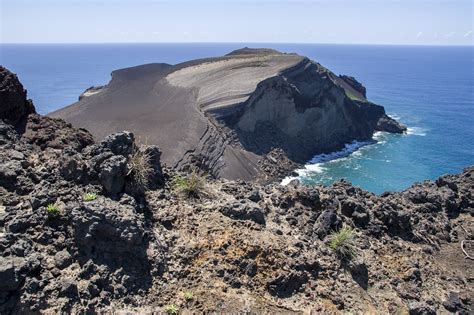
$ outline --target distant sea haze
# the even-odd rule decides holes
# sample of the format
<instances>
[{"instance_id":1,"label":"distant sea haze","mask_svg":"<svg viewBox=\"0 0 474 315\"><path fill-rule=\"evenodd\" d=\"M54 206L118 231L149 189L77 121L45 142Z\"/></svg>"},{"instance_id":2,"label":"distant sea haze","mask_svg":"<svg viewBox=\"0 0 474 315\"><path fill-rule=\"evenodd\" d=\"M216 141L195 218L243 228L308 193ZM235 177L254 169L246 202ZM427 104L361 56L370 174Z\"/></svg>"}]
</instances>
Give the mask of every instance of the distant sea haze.
<instances>
[{"instance_id":1,"label":"distant sea haze","mask_svg":"<svg viewBox=\"0 0 474 315\"><path fill-rule=\"evenodd\" d=\"M415 182L435 178L443 174L459 172L466 166L474 163L474 47L394 46L289 44L261 44L229 43L225 44L126 44L20 45L6 44L0 45L0 64L17 73L40 113L45 114L76 101L80 93L92 85L103 85L109 81L111 72L116 69L148 63L159 62L174 64L192 59L222 55L244 46L273 48L286 52L295 52L315 60L338 74L347 74L355 77L366 86L368 99L385 107L388 114L396 118L408 126L408 133L402 136L376 132L373 141L347 144L343 151L327 155L316 155L303 170L298 170L300 180L307 184L330 184L343 178L374 193L403 190Z\"/></svg>"}]
</instances>

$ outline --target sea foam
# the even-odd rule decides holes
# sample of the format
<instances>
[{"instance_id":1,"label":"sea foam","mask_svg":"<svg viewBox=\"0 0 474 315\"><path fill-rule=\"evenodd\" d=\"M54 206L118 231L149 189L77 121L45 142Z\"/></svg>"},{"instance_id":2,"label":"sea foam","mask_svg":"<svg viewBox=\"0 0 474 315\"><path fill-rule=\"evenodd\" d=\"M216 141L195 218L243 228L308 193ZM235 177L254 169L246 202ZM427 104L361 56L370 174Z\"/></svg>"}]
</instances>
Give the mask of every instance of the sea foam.
<instances>
[{"instance_id":1,"label":"sea foam","mask_svg":"<svg viewBox=\"0 0 474 315\"><path fill-rule=\"evenodd\" d=\"M298 169L294 171L299 175L297 176L289 176L285 178L281 181L281 185L287 185L293 180L314 173L322 173L326 170L323 166L324 163L345 158L352 154L356 153L359 149L365 146L377 143L374 137L374 140L362 141L353 141L350 143L346 144L342 150L328 153L319 154L315 156L305 165L303 169Z\"/></svg>"},{"instance_id":2,"label":"sea foam","mask_svg":"<svg viewBox=\"0 0 474 315\"><path fill-rule=\"evenodd\" d=\"M419 127L408 127L407 130L407 135L425 136L426 136L428 129Z\"/></svg>"}]
</instances>

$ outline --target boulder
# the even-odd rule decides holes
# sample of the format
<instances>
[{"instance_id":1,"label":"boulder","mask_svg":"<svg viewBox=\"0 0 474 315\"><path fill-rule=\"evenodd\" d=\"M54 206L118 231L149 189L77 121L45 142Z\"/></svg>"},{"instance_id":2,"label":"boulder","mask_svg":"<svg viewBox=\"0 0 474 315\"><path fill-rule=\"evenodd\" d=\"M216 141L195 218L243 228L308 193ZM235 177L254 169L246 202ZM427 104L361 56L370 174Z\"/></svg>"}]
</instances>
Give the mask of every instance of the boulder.
<instances>
[{"instance_id":1,"label":"boulder","mask_svg":"<svg viewBox=\"0 0 474 315\"><path fill-rule=\"evenodd\" d=\"M133 133L126 131L115 133L104 138L104 140L100 142L100 146L111 151L113 154L118 155L128 156L133 153L134 145L134 137Z\"/></svg>"},{"instance_id":2,"label":"boulder","mask_svg":"<svg viewBox=\"0 0 474 315\"><path fill-rule=\"evenodd\" d=\"M68 149L76 151L80 151L95 142L91 134L86 129L75 128L70 124L60 119L55 119L35 114L28 116L23 136L22 136L25 141L44 150L48 148L60 149L61 150Z\"/></svg>"},{"instance_id":3,"label":"boulder","mask_svg":"<svg viewBox=\"0 0 474 315\"><path fill-rule=\"evenodd\" d=\"M334 212L329 210L324 210L318 217L314 225L313 229L315 234L321 239L322 239L332 231L337 229L341 227L342 221L340 217Z\"/></svg>"},{"instance_id":4,"label":"boulder","mask_svg":"<svg viewBox=\"0 0 474 315\"><path fill-rule=\"evenodd\" d=\"M20 272L20 268L24 265L24 261L20 258L0 257L0 292L5 291L13 291L18 289L24 279Z\"/></svg>"},{"instance_id":5,"label":"boulder","mask_svg":"<svg viewBox=\"0 0 474 315\"><path fill-rule=\"evenodd\" d=\"M291 296L295 293L299 291L302 287L308 280L308 276L302 271L292 271L288 272L279 274L267 283L267 289L271 295L276 296L280 298L286 298Z\"/></svg>"},{"instance_id":6,"label":"boulder","mask_svg":"<svg viewBox=\"0 0 474 315\"><path fill-rule=\"evenodd\" d=\"M72 225L74 228L74 237L78 247L80 255L84 261L91 259L96 262L101 263L105 263L115 269L128 263L132 266L146 264L146 251L145 234L142 215L135 212L134 208L106 198L98 198L97 200L72 209Z\"/></svg>"},{"instance_id":7,"label":"boulder","mask_svg":"<svg viewBox=\"0 0 474 315\"><path fill-rule=\"evenodd\" d=\"M255 203L250 201L246 202L244 201L242 202L235 202L225 205L220 208L220 212L224 215L233 219L240 220L250 220L255 222L259 224L265 224L265 216L263 210Z\"/></svg>"},{"instance_id":8,"label":"boulder","mask_svg":"<svg viewBox=\"0 0 474 315\"><path fill-rule=\"evenodd\" d=\"M2 66L0 66L0 119L6 120L13 125L16 126L21 122L25 120L30 113L35 113L35 109L31 100L27 99L27 92L23 87L16 75L11 72Z\"/></svg>"},{"instance_id":9,"label":"boulder","mask_svg":"<svg viewBox=\"0 0 474 315\"><path fill-rule=\"evenodd\" d=\"M378 120L375 130L378 131L383 131L391 133L396 133L401 134L407 131L407 127L404 125L399 123L399 122L385 114Z\"/></svg>"},{"instance_id":10,"label":"boulder","mask_svg":"<svg viewBox=\"0 0 474 315\"><path fill-rule=\"evenodd\" d=\"M368 213L363 204L359 201L354 200L354 198L349 198L341 200L341 213L346 216L351 218L357 226L365 226L369 223L370 217Z\"/></svg>"},{"instance_id":11,"label":"boulder","mask_svg":"<svg viewBox=\"0 0 474 315\"><path fill-rule=\"evenodd\" d=\"M101 184L107 193L111 195L116 195L123 191L125 184L125 179L127 172L127 159L122 156L115 155L106 160L100 165L99 178Z\"/></svg>"},{"instance_id":12,"label":"boulder","mask_svg":"<svg viewBox=\"0 0 474 315\"><path fill-rule=\"evenodd\" d=\"M147 146L144 150L145 155L149 156L149 161L151 165L152 172L149 175L148 179L148 183L149 183L147 188L153 190L163 186L164 182L164 177L161 164L161 153L160 149L156 146Z\"/></svg>"}]
</instances>

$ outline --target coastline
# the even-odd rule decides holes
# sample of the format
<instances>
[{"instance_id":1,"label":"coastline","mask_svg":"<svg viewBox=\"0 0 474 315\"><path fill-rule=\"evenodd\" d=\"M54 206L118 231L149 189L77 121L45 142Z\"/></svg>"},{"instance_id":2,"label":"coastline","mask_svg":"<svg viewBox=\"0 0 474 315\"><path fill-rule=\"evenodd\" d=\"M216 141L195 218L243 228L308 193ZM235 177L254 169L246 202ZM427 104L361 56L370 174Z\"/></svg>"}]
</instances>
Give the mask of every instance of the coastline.
<instances>
[{"instance_id":1,"label":"coastline","mask_svg":"<svg viewBox=\"0 0 474 315\"><path fill-rule=\"evenodd\" d=\"M366 141L354 141L345 145L342 150L324 154L317 154L310 160L302 165L303 167L293 170L292 173L297 173L297 176L293 175L287 176L280 181L280 184L284 186L288 185L292 180L298 180L308 185L327 185L322 178L318 180L318 176L322 177L322 173L327 172L329 167L331 169L331 163L338 162L344 159L352 159L360 157L363 154L362 151L371 150L370 146L382 145L394 139L391 137L398 137L398 135L394 135L383 131L376 131L373 136L372 140ZM407 131L401 135L402 137L413 136L418 136L425 137L430 130L422 127L414 127L407 126ZM397 120L401 120L401 117L395 114L390 114L390 116ZM410 184L405 187L401 187L396 191L401 191L408 188ZM391 162L390 160L386 160L386 162Z\"/></svg>"},{"instance_id":2,"label":"coastline","mask_svg":"<svg viewBox=\"0 0 474 315\"><path fill-rule=\"evenodd\" d=\"M446 47L442 49L435 47L395 47L323 45L313 44L300 45L286 44L272 44L273 48L286 51L295 51L319 61L337 73L349 73L360 79L367 88L369 97L386 107L388 113L400 113L409 126L422 126L429 130L427 137L406 137L394 144L390 153L392 162L381 165L377 161L379 156L373 149L366 162L365 172L371 172L378 183L383 183L384 175L395 184L384 183L385 190L397 190L428 178L434 179L442 174L460 172L465 165L474 163L474 143L468 140L474 136L469 118L474 115L471 94L467 93L473 84L472 74L467 70L472 68L471 49ZM38 112L42 114L71 103L89 86L106 84L110 79L110 73L116 69L157 61L163 61L174 64L211 55L220 55L244 44L178 44L116 45L53 45L41 47L25 45L18 47L3 47L3 60L22 80L34 100ZM380 192L371 185L368 180L360 181L350 180L368 190ZM35 68L30 66L28 60L36 60ZM94 60L94 66L90 67L90 60ZM459 116L460 111L467 114ZM401 156L396 152L405 152ZM358 172L354 177L362 176Z\"/></svg>"}]
</instances>

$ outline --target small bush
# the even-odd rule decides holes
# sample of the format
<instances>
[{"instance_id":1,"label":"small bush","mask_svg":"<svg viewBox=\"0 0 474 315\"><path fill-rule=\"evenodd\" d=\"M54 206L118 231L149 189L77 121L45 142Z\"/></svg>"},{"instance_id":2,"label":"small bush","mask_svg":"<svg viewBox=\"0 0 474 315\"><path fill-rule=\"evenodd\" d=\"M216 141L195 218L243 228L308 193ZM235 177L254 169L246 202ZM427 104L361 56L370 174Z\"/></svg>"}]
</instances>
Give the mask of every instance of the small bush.
<instances>
[{"instance_id":1,"label":"small bush","mask_svg":"<svg viewBox=\"0 0 474 315\"><path fill-rule=\"evenodd\" d=\"M192 173L184 177L176 177L173 181L173 189L176 193L181 194L188 198L198 198L206 193L206 176L200 174L196 171L193 171Z\"/></svg>"},{"instance_id":2,"label":"small bush","mask_svg":"<svg viewBox=\"0 0 474 315\"><path fill-rule=\"evenodd\" d=\"M134 147L132 155L129 161L129 170L127 175L131 176L134 184L138 188L142 190L147 190L149 185L149 181L148 179L153 172L153 168L151 164L151 155L139 150L135 147Z\"/></svg>"},{"instance_id":3,"label":"small bush","mask_svg":"<svg viewBox=\"0 0 474 315\"><path fill-rule=\"evenodd\" d=\"M51 204L48 204L46 210L48 215L53 216L55 216L59 214L59 210L58 206L53 203L49 203Z\"/></svg>"},{"instance_id":4,"label":"small bush","mask_svg":"<svg viewBox=\"0 0 474 315\"><path fill-rule=\"evenodd\" d=\"M338 256L343 259L351 259L355 257L356 253L355 249L354 240L355 234L353 229L347 226L343 226L342 228L337 231L334 231L331 235L330 241L329 245L331 249L335 251Z\"/></svg>"},{"instance_id":5,"label":"small bush","mask_svg":"<svg viewBox=\"0 0 474 315\"><path fill-rule=\"evenodd\" d=\"M95 200L97 198L97 194L95 193L87 193L83 196L83 200L87 202L89 202Z\"/></svg>"},{"instance_id":6,"label":"small bush","mask_svg":"<svg viewBox=\"0 0 474 315\"><path fill-rule=\"evenodd\" d=\"M183 296L186 301L190 301L194 299L194 295L191 291L188 291L184 292Z\"/></svg>"},{"instance_id":7,"label":"small bush","mask_svg":"<svg viewBox=\"0 0 474 315\"><path fill-rule=\"evenodd\" d=\"M172 304L165 306L164 311L168 314L178 314L179 310L178 308L175 304Z\"/></svg>"}]
</instances>

